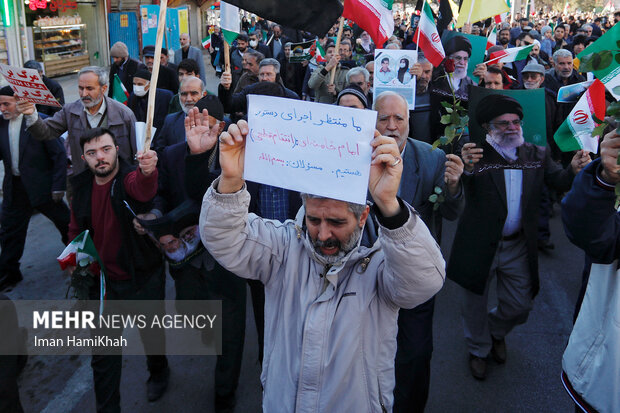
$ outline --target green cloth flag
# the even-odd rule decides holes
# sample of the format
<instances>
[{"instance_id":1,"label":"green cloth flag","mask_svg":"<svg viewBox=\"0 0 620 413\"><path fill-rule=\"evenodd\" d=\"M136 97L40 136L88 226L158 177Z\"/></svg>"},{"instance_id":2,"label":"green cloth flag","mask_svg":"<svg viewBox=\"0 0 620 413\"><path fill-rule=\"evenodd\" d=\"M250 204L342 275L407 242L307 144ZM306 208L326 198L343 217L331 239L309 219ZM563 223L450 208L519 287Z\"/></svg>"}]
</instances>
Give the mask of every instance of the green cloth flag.
<instances>
[{"instance_id":1,"label":"green cloth flag","mask_svg":"<svg viewBox=\"0 0 620 413\"><path fill-rule=\"evenodd\" d=\"M224 2L220 2L220 24L225 41L231 46L240 33L240 25L239 8Z\"/></svg>"},{"instance_id":2,"label":"green cloth flag","mask_svg":"<svg viewBox=\"0 0 620 413\"><path fill-rule=\"evenodd\" d=\"M592 71L595 77L601 80L601 81L613 96L616 100L620 100L620 24L616 24L596 41L576 56L580 59L579 71L584 72Z\"/></svg>"},{"instance_id":3,"label":"green cloth flag","mask_svg":"<svg viewBox=\"0 0 620 413\"><path fill-rule=\"evenodd\" d=\"M126 105L128 101L129 94L124 85L116 73L113 80L113 99L117 101Z\"/></svg>"}]
</instances>

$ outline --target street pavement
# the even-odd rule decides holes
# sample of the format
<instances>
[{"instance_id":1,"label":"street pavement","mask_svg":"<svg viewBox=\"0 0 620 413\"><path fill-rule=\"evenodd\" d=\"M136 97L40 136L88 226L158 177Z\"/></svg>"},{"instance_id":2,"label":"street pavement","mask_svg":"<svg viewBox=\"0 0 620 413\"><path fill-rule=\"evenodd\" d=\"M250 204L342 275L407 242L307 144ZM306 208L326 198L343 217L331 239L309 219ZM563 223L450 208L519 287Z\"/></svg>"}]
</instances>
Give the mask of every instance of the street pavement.
<instances>
[{"instance_id":1,"label":"street pavement","mask_svg":"<svg viewBox=\"0 0 620 413\"><path fill-rule=\"evenodd\" d=\"M549 255L540 255L541 289L528 322L516 328L507 338L508 360L504 366L490 362L487 380L481 382L474 380L469 373L459 311L460 287L448 280L437 298L434 323L434 350L431 387L427 412L571 412L573 406L560 384L561 357L571 329L574 305L579 289L584 254L569 243L563 233L560 220L558 215L550 221L556 249ZM145 383L148 377L144 356L124 357L121 392L123 412L212 412L214 383L213 376L215 357L173 356L169 358L171 371L170 388L160 401L147 403ZM89 358L84 356L35 356L30 358L19 382L21 398L26 412L71 412L78 413L94 411L94 396ZM13 299L64 299L69 280L59 269L55 259L63 248L58 234L50 221L41 215L35 215L31 221L22 267L25 280L8 295ZM238 391L237 412L256 412L260 410L261 395L256 334L250 306L248 302L244 359ZM443 250L447 253L454 230L454 223L445 223ZM174 298L173 281L168 276L166 297Z\"/></svg>"},{"instance_id":2,"label":"street pavement","mask_svg":"<svg viewBox=\"0 0 620 413\"><path fill-rule=\"evenodd\" d=\"M449 280L437 297L434 322L434 349L431 386L427 412L573 412L572 403L560 384L561 357L572 327L573 311L580 285L584 254L569 243L564 234L559 217L559 206L555 205L556 216L551 220L552 240L557 247L550 255L540 254L540 271L541 289L528 323L518 327L507 337L508 359L504 366L490 362L487 380L477 382L469 373L459 308L461 288ZM123 359L121 394L122 409L126 412L213 412L215 357L169 356L171 372L169 388L163 398L153 403L146 402L146 383L148 376L144 357L128 356ZM89 356L32 356L19 380L21 400L26 412L94 412L94 396ZM63 249L59 235L49 220L39 214L32 217L25 250L21 265L25 280L8 294L12 299L64 299L69 280L60 270L55 259ZM250 302L248 302L244 359L237 397L237 412L260 412L261 393L256 335ZM64 87L67 103L77 99L76 75L57 78ZM456 224L445 222L442 250L447 258ZM165 295L169 300L174 298L174 282L168 275ZM218 79L210 75L207 84L211 92L216 92Z\"/></svg>"}]
</instances>

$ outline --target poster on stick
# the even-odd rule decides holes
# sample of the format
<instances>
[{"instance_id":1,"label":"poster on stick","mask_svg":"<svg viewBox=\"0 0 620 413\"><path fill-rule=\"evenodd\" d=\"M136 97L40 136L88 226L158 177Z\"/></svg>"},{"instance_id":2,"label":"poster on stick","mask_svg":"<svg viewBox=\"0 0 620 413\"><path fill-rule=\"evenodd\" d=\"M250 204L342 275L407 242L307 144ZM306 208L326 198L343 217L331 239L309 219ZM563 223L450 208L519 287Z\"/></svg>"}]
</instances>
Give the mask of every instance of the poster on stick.
<instances>
[{"instance_id":1,"label":"poster on stick","mask_svg":"<svg viewBox=\"0 0 620 413\"><path fill-rule=\"evenodd\" d=\"M411 75L409 71L417 61L417 50L412 50L375 49L375 61L373 91L373 96L377 97L381 93L387 91L391 91L399 94L405 98L408 104L409 111L415 108L416 77Z\"/></svg>"},{"instance_id":2,"label":"poster on stick","mask_svg":"<svg viewBox=\"0 0 620 413\"><path fill-rule=\"evenodd\" d=\"M369 142L374 138L376 112L289 99L257 95L248 95L248 119L249 133L246 140L244 175L246 180L297 191L365 205L367 193L372 149Z\"/></svg>"},{"instance_id":3,"label":"poster on stick","mask_svg":"<svg viewBox=\"0 0 620 413\"><path fill-rule=\"evenodd\" d=\"M7 81L19 99L30 101L32 103L58 107L62 106L56 99L43 82L37 70L35 69L30 69L14 67L0 63L0 72Z\"/></svg>"}]
</instances>

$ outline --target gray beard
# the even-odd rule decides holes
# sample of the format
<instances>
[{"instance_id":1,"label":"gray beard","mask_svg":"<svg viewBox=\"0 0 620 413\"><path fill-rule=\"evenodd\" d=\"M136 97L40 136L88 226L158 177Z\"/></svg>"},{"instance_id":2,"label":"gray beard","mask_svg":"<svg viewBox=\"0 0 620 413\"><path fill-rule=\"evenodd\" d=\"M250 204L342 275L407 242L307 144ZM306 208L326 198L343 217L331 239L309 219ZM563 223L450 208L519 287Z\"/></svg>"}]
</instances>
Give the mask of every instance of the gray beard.
<instances>
[{"instance_id":1,"label":"gray beard","mask_svg":"<svg viewBox=\"0 0 620 413\"><path fill-rule=\"evenodd\" d=\"M362 227L357 226L353 233L351 235L349 239L345 243L340 245L340 249L338 253L333 255L326 255L321 252L319 247L315 241L310 240L313 246L317 256L322 263L326 265L333 265L337 264L348 254L357 247L361 236L362 231Z\"/></svg>"}]
</instances>

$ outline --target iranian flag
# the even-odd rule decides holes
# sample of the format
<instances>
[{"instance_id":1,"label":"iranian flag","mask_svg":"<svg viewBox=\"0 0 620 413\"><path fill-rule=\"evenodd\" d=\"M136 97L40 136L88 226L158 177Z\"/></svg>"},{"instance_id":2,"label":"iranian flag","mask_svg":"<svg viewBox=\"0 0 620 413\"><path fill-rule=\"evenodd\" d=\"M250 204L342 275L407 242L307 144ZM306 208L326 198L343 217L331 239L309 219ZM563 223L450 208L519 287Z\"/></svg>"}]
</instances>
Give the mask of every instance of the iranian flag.
<instances>
[{"instance_id":1,"label":"iranian flag","mask_svg":"<svg viewBox=\"0 0 620 413\"><path fill-rule=\"evenodd\" d=\"M321 45L318 40L315 40L315 47L311 49L311 53L313 56L317 64L327 62L326 58L325 57L326 53L322 46Z\"/></svg>"},{"instance_id":2,"label":"iranian flag","mask_svg":"<svg viewBox=\"0 0 620 413\"><path fill-rule=\"evenodd\" d=\"M240 33L240 27L239 8L224 2L220 2L220 25L224 39L230 46Z\"/></svg>"},{"instance_id":3,"label":"iranian flag","mask_svg":"<svg viewBox=\"0 0 620 413\"><path fill-rule=\"evenodd\" d=\"M484 62L487 64L504 63L508 63L525 59L528 57L534 45L533 44L527 46L511 48L506 49L492 53L488 61Z\"/></svg>"},{"instance_id":4,"label":"iranian flag","mask_svg":"<svg viewBox=\"0 0 620 413\"><path fill-rule=\"evenodd\" d=\"M554 139L560 149L565 152L583 149L597 154L598 148L599 137L593 137L592 133L594 129L598 124L593 118L593 114L599 119L603 119L605 115L605 87L603 83L597 79L582 96L574 107L567 118L558 129L554 135Z\"/></svg>"},{"instance_id":5,"label":"iranian flag","mask_svg":"<svg viewBox=\"0 0 620 413\"><path fill-rule=\"evenodd\" d=\"M492 30L487 38L487 42L486 49L487 50L493 46L495 46L497 42L497 29L496 31L497 26L494 26Z\"/></svg>"},{"instance_id":6,"label":"iranian flag","mask_svg":"<svg viewBox=\"0 0 620 413\"><path fill-rule=\"evenodd\" d=\"M85 266L93 263L97 263L100 269L99 280L100 278L100 312L103 312L103 304L105 297L106 287L104 269L103 263L101 261L92 239L89 234L89 230L86 230L80 234L69 244L66 247L57 259L62 270L72 266L74 267L78 265Z\"/></svg>"},{"instance_id":7,"label":"iranian flag","mask_svg":"<svg viewBox=\"0 0 620 413\"><path fill-rule=\"evenodd\" d=\"M382 48L383 45L393 33L394 25L392 9L393 0L345 0L342 16L353 21L370 35L377 48Z\"/></svg>"},{"instance_id":8,"label":"iranian flag","mask_svg":"<svg viewBox=\"0 0 620 413\"><path fill-rule=\"evenodd\" d=\"M494 20L496 24L499 24L507 20L508 12L505 12L494 16Z\"/></svg>"},{"instance_id":9,"label":"iranian flag","mask_svg":"<svg viewBox=\"0 0 620 413\"><path fill-rule=\"evenodd\" d=\"M423 52L426 58L434 67L438 67L446 56L436 27L434 23L434 18L430 7L425 0L423 7L418 26L414 35L414 39L419 39L418 46Z\"/></svg>"},{"instance_id":10,"label":"iranian flag","mask_svg":"<svg viewBox=\"0 0 620 413\"><path fill-rule=\"evenodd\" d=\"M117 101L126 105L129 97L129 93L122 82L117 74L115 73L113 83L113 99Z\"/></svg>"},{"instance_id":11,"label":"iranian flag","mask_svg":"<svg viewBox=\"0 0 620 413\"><path fill-rule=\"evenodd\" d=\"M202 40L202 44L203 48L207 49L208 50L211 46L211 35L209 35L203 39Z\"/></svg>"}]
</instances>

